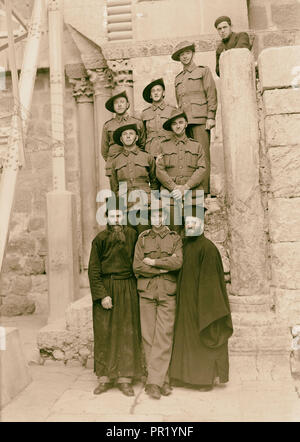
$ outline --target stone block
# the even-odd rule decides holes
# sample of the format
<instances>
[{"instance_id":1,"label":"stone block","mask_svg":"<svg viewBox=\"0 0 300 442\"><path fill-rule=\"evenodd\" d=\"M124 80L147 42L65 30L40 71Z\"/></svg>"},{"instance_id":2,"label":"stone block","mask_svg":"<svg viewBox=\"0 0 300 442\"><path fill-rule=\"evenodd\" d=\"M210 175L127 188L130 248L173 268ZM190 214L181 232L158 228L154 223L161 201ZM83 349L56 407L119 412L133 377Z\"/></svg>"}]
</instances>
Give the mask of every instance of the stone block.
<instances>
[{"instance_id":1,"label":"stone block","mask_svg":"<svg viewBox=\"0 0 300 442\"><path fill-rule=\"evenodd\" d=\"M3 304L0 308L0 315L5 316L15 316L26 315L34 313L35 309L35 303L31 300L25 296L11 294L11 295L7 296L3 298Z\"/></svg>"},{"instance_id":2,"label":"stone block","mask_svg":"<svg viewBox=\"0 0 300 442\"><path fill-rule=\"evenodd\" d=\"M267 29L268 27L268 19L265 5L261 6L257 5L253 6L251 5L252 1L250 4L249 11L249 25L251 29L259 30L262 29Z\"/></svg>"},{"instance_id":3,"label":"stone block","mask_svg":"<svg viewBox=\"0 0 300 442\"><path fill-rule=\"evenodd\" d=\"M279 288L286 289L291 289L293 290L300 289L300 242L292 242L288 243L279 243L271 244L270 250L271 254L271 262L272 284L273 285Z\"/></svg>"},{"instance_id":4,"label":"stone block","mask_svg":"<svg viewBox=\"0 0 300 442\"><path fill-rule=\"evenodd\" d=\"M270 185L270 192L272 192L274 197L300 197L300 176L299 172L300 168L300 148L278 147L280 148L275 148L269 149L268 154L270 165L270 172L271 176Z\"/></svg>"},{"instance_id":5,"label":"stone block","mask_svg":"<svg viewBox=\"0 0 300 442\"><path fill-rule=\"evenodd\" d=\"M31 290L32 286L32 282L30 276L20 275L16 275L13 281L12 282L12 292L16 295L25 295Z\"/></svg>"},{"instance_id":6,"label":"stone block","mask_svg":"<svg viewBox=\"0 0 300 442\"><path fill-rule=\"evenodd\" d=\"M275 288L273 286L272 293L274 298L276 314L282 319L286 320L289 325L291 326L296 322L300 320L300 290L291 290Z\"/></svg>"},{"instance_id":7,"label":"stone block","mask_svg":"<svg viewBox=\"0 0 300 442\"><path fill-rule=\"evenodd\" d=\"M0 400L0 408L1 408L8 403L15 397L31 382L31 378L25 359L18 329L14 328L3 328L5 332L5 347L0 347L0 385L1 389Z\"/></svg>"},{"instance_id":8,"label":"stone block","mask_svg":"<svg viewBox=\"0 0 300 442\"><path fill-rule=\"evenodd\" d=\"M41 217L33 217L29 219L28 226L28 230L31 231L45 228L45 218Z\"/></svg>"},{"instance_id":9,"label":"stone block","mask_svg":"<svg viewBox=\"0 0 300 442\"><path fill-rule=\"evenodd\" d=\"M284 46L282 47L275 47L264 49L260 54L258 58L259 73L262 90L269 89L273 89L292 86L295 74L294 68L300 65L300 46Z\"/></svg>"},{"instance_id":10,"label":"stone block","mask_svg":"<svg viewBox=\"0 0 300 442\"><path fill-rule=\"evenodd\" d=\"M288 89L282 89L266 90L263 94L264 111L265 115L273 115L295 113L300 113L300 88L292 88Z\"/></svg>"},{"instance_id":11,"label":"stone block","mask_svg":"<svg viewBox=\"0 0 300 442\"><path fill-rule=\"evenodd\" d=\"M300 241L300 198L276 198L268 201L269 230L270 238L272 242L287 242Z\"/></svg>"},{"instance_id":12,"label":"stone block","mask_svg":"<svg viewBox=\"0 0 300 442\"><path fill-rule=\"evenodd\" d=\"M262 36L262 44L261 48L262 50L267 48L276 47L283 47L294 46L295 44L295 33L291 31L273 31L275 32L266 31Z\"/></svg>"},{"instance_id":13,"label":"stone block","mask_svg":"<svg viewBox=\"0 0 300 442\"><path fill-rule=\"evenodd\" d=\"M292 114L288 115L277 115L267 116L265 119L265 139L267 147L276 146L287 146L300 145L300 114Z\"/></svg>"},{"instance_id":14,"label":"stone block","mask_svg":"<svg viewBox=\"0 0 300 442\"><path fill-rule=\"evenodd\" d=\"M300 2L292 2L294 3L282 4L278 4L276 3L271 5L271 9L272 19L273 23L277 25L278 28L285 29L289 29L294 28L299 29L300 17Z\"/></svg>"},{"instance_id":15,"label":"stone block","mask_svg":"<svg viewBox=\"0 0 300 442\"><path fill-rule=\"evenodd\" d=\"M30 257L26 258L24 265L24 273L28 275L37 274L41 274L45 273L45 262L43 258L38 256L34 256L36 257Z\"/></svg>"}]
</instances>

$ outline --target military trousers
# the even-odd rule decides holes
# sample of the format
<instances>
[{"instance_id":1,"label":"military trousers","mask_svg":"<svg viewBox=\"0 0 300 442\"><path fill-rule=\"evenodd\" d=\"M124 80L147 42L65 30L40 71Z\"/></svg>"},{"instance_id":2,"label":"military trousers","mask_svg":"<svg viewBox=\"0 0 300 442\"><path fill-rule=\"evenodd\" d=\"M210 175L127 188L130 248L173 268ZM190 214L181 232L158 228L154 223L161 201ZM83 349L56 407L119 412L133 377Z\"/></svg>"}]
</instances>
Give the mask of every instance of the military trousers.
<instances>
[{"instance_id":1,"label":"military trousers","mask_svg":"<svg viewBox=\"0 0 300 442\"><path fill-rule=\"evenodd\" d=\"M147 384L155 384L162 387L165 382L169 382L169 376L168 372L172 351L175 318L176 302L176 296L164 294L159 296L159 299L152 299L140 297L140 315L142 338L146 361L147 369Z\"/></svg>"},{"instance_id":2,"label":"military trousers","mask_svg":"<svg viewBox=\"0 0 300 442\"><path fill-rule=\"evenodd\" d=\"M210 131L205 129L205 124L192 124L189 128L190 132L190 136L201 144L205 154L206 164L207 170L207 174L203 184L204 193L206 194L210 193Z\"/></svg>"}]
</instances>

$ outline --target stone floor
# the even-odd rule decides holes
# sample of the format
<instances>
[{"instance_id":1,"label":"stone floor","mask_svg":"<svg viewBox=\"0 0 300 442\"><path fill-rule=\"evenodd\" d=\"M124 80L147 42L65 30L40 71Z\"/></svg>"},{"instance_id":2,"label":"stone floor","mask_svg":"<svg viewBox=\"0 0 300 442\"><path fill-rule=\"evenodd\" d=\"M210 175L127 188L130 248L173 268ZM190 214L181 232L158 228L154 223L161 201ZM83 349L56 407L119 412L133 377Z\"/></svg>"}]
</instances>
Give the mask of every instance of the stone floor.
<instances>
[{"instance_id":1,"label":"stone floor","mask_svg":"<svg viewBox=\"0 0 300 442\"><path fill-rule=\"evenodd\" d=\"M225 421L300 421L300 399L296 391L296 387L288 373L286 365L282 366L279 362L282 357L278 355L278 362L266 354L264 358L255 358L251 356L232 356L230 362L230 382L225 386L217 386L210 392L200 392L185 388L174 388L173 394L158 401L152 400L145 394L141 385L135 385L136 396L132 398L125 397L117 389L113 389L99 396L94 396L92 392L96 385L96 379L91 369L76 366L72 367L50 361L43 366L36 364L35 338L38 329L45 324L45 317L35 315L21 318L2 318L1 325L18 327L23 341L25 355L30 365L32 383L22 392L0 411L0 421L5 422L29 421L52 422L64 421L73 422L81 421L96 422L131 422L135 421L182 422L194 421L198 422Z\"/></svg>"}]
</instances>

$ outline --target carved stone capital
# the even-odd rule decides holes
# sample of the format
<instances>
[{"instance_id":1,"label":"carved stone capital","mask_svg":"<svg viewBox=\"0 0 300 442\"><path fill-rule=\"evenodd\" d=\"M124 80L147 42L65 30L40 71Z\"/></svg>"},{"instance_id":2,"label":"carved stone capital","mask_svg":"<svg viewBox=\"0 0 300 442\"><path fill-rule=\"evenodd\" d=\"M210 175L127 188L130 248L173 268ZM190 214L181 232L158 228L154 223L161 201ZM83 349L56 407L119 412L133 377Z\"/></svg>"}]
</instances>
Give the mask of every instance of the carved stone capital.
<instances>
[{"instance_id":1,"label":"carved stone capital","mask_svg":"<svg viewBox=\"0 0 300 442\"><path fill-rule=\"evenodd\" d=\"M60 9L60 7L61 1L59 0L48 0L48 10L51 11L56 11Z\"/></svg>"},{"instance_id":2,"label":"carved stone capital","mask_svg":"<svg viewBox=\"0 0 300 442\"><path fill-rule=\"evenodd\" d=\"M118 89L129 87L133 87L133 83L132 64L130 59L120 59L116 60L112 60L108 61L108 65L112 73L112 87Z\"/></svg>"},{"instance_id":3,"label":"carved stone capital","mask_svg":"<svg viewBox=\"0 0 300 442\"><path fill-rule=\"evenodd\" d=\"M72 94L74 98L75 98L77 102L92 102L93 100L93 95L94 93L93 86L89 80L88 78L84 77L80 78L72 78L69 80L72 85L73 83L73 92Z\"/></svg>"},{"instance_id":4,"label":"carved stone capital","mask_svg":"<svg viewBox=\"0 0 300 442\"><path fill-rule=\"evenodd\" d=\"M99 68L91 70L89 68L87 71L90 80L93 85L95 95L103 95L101 94L107 95L107 90L111 88L112 86L112 73L110 69L106 67L104 68Z\"/></svg>"}]
</instances>

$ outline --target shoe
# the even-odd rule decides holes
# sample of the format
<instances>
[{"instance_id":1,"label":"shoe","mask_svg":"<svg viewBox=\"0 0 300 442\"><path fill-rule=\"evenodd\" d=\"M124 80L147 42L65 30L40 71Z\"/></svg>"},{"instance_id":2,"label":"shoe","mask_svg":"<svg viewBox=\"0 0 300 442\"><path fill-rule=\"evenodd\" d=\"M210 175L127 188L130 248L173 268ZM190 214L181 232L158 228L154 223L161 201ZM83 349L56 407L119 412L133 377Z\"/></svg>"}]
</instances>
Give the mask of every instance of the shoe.
<instances>
[{"instance_id":1,"label":"shoe","mask_svg":"<svg viewBox=\"0 0 300 442\"><path fill-rule=\"evenodd\" d=\"M146 394L148 394L151 398L155 399L159 399L161 398L161 394L160 387L158 385L152 384L147 384L145 390Z\"/></svg>"},{"instance_id":2,"label":"shoe","mask_svg":"<svg viewBox=\"0 0 300 442\"><path fill-rule=\"evenodd\" d=\"M99 383L99 385L95 388L93 393L96 395L101 394L105 392L111 388L111 384L109 383Z\"/></svg>"},{"instance_id":3,"label":"shoe","mask_svg":"<svg viewBox=\"0 0 300 442\"><path fill-rule=\"evenodd\" d=\"M172 389L170 385L168 383L164 383L160 390L162 395L164 396L168 396L172 393Z\"/></svg>"},{"instance_id":4,"label":"shoe","mask_svg":"<svg viewBox=\"0 0 300 442\"><path fill-rule=\"evenodd\" d=\"M211 391L213 389L213 385L203 385L198 387L198 391L204 392Z\"/></svg>"},{"instance_id":5,"label":"shoe","mask_svg":"<svg viewBox=\"0 0 300 442\"><path fill-rule=\"evenodd\" d=\"M119 389L124 395L129 396L133 396L135 395L134 392L132 385L128 383L119 383L118 386Z\"/></svg>"}]
</instances>

